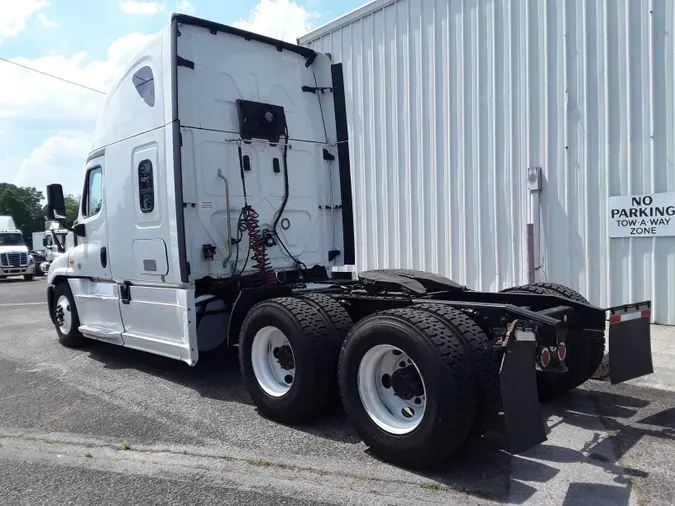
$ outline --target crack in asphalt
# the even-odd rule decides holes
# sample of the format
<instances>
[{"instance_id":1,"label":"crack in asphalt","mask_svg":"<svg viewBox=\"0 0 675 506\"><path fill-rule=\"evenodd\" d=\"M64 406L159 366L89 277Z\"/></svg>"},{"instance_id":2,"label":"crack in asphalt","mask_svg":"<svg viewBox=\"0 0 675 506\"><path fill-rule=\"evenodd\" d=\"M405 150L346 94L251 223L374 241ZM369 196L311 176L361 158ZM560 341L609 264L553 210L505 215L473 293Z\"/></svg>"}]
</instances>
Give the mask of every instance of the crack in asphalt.
<instances>
[{"instance_id":1,"label":"crack in asphalt","mask_svg":"<svg viewBox=\"0 0 675 506\"><path fill-rule=\"evenodd\" d=\"M88 443L38 437L27 434L14 434L0 433L0 440L20 440L49 445L38 450L50 454L57 454L63 452L50 451L49 446L60 445L82 449L104 449L113 450L123 453L127 453L182 456L221 461L240 463L255 467L277 469L294 472L306 472L323 476L338 477L382 483L388 483L420 487L426 490L432 490L440 492L457 492L482 498L495 500L498 495L487 492L483 494L474 490L468 491L458 487L443 485L433 482L417 482L397 479L387 480L375 477L346 473L335 472L261 459L251 459L183 450L179 451L166 449L160 449L144 446L138 447L122 444L118 446L108 443ZM183 467L202 470L201 478L209 468L202 465L195 465L177 464Z\"/></svg>"}]
</instances>

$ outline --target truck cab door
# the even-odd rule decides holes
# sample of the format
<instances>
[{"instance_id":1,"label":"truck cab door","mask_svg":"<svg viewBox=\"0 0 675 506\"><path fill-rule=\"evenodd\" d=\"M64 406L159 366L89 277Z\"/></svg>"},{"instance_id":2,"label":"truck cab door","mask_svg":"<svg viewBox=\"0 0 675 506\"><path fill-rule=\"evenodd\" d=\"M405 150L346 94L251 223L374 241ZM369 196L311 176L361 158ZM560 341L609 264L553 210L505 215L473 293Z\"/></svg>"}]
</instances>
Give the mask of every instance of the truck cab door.
<instances>
[{"instance_id":1,"label":"truck cab door","mask_svg":"<svg viewBox=\"0 0 675 506\"><path fill-rule=\"evenodd\" d=\"M104 155L89 160L87 166L84 188L76 230L78 234L78 245L72 248L69 259L69 282L76 304L81 325L80 331L88 337L118 344L122 344L123 327L119 307L119 286L112 281L111 264L108 254L108 238L106 208L108 204L104 196L105 174Z\"/></svg>"}]
</instances>

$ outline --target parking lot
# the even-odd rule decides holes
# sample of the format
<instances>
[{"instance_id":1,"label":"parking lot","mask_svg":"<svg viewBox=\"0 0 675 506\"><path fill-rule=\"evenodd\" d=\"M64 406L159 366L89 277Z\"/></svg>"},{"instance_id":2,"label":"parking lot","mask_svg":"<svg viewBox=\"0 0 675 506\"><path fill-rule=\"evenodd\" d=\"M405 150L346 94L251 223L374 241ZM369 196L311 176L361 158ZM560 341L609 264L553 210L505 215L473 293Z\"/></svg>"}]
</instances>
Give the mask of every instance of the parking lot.
<instances>
[{"instance_id":1,"label":"parking lot","mask_svg":"<svg viewBox=\"0 0 675 506\"><path fill-rule=\"evenodd\" d=\"M517 457L506 453L504 433L490 434L440 467L424 472L410 472L382 463L370 455L337 406L335 412L305 427L286 427L258 416L240 380L235 352L219 363L204 363L192 368L180 362L96 342L78 351L59 346L45 306L46 283L43 279L30 282L0 280L0 503L7 504L191 504L577 504L671 504L675 491L675 394L670 390L650 388L647 383L614 386L595 380L545 408L550 430L548 442Z\"/></svg>"}]
</instances>

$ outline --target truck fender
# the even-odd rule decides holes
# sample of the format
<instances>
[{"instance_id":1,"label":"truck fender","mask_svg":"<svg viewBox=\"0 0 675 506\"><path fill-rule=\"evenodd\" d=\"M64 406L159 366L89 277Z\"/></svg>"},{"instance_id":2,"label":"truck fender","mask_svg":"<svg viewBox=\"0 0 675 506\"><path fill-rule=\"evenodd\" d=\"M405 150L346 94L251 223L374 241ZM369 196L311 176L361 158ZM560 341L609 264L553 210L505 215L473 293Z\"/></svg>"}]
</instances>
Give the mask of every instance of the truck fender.
<instances>
[{"instance_id":1,"label":"truck fender","mask_svg":"<svg viewBox=\"0 0 675 506\"><path fill-rule=\"evenodd\" d=\"M292 289L288 286L265 286L267 287L245 288L240 291L233 305L228 327L226 341L228 347L238 343L240 331L244 320L252 308L258 303L262 301L278 297L284 297L292 295Z\"/></svg>"},{"instance_id":2,"label":"truck fender","mask_svg":"<svg viewBox=\"0 0 675 506\"><path fill-rule=\"evenodd\" d=\"M49 274L49 281L47 287L47 299L49 315L52 323L55 323L54 318L54 292L56 285L62 282L67 282L66 268L58 268L56 269L50 269Z\"/></svg>"},{"instance_id":3,"label":"truck fender","mask_svg":"<svg viewBox=\"0 0 675 506\"><path fill-rule=\"evenodd\" d=\"M55 324L54 313L54 292L55 286L50 284L47 287L47 298L49 317L53 324Z\"/></svg>"}]
</instances>

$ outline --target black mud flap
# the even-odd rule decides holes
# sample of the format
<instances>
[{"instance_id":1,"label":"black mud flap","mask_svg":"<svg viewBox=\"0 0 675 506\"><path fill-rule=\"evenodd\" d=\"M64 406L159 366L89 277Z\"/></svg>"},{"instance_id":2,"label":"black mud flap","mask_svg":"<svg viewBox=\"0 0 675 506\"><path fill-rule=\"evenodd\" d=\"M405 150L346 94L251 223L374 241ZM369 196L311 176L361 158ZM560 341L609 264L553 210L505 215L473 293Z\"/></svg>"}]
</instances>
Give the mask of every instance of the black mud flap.
<instances>
[{"instance_id":1,"label":"black mud flap","mask_svg":"<svg viewBox=\"0 0 675 506\"><path fill-rule=\"evenodd\" d=\"M510 452L514 454L521 453L547 440L546 429L541 406L539 401L535 366L536 360L536 340L533 332L516 330L515 321L509 329L505 343L505 352L502 359L500 374L502 401Z\"/></svg>"},{"instance_id":2,"label":"black mud flap","mask_svg":"<svg viewBox=\"0 0 675 506\"><path fill-rule=\"evenodd\" d=\"M637 303L608 309L609 313L609 376L611 384L616 384L654 373L652 358L651 345L651 301Z\"/></svg>"}]
</instances>

